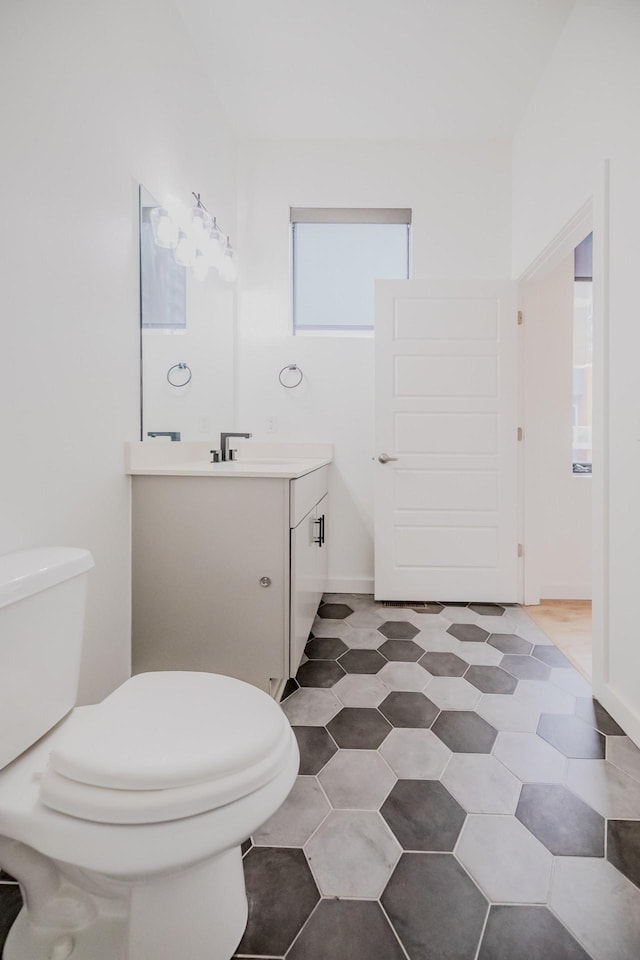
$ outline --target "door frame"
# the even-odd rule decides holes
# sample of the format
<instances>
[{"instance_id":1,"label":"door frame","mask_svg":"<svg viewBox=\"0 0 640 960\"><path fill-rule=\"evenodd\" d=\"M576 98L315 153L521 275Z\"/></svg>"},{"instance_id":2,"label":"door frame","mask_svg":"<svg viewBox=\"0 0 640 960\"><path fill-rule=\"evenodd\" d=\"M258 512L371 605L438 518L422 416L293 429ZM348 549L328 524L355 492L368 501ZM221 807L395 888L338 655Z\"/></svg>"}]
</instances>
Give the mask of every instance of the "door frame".
<instances>
[{"instance_id":1,"label":"door frame","mask_svg":"<svg viewBox=\"0 0 640 960\"><path fill-rule=\"evenodd\" d=\"M592 476L592 566L593 574L592 597L593 674L592 683L594 694L606 706L611 700L607 693L609 669L609 401L608 347L609 343L609 161L604 161L591 195L571 219L517 279L519 302L533 299L526 294L560 263L592 229L594 234L593 293L593 460L596 468ZM537 559L533 531L536 521L531 488L526 485L535 452L527 448L527 425L523 383L527 324L535 321L535 307L533 316L529 313L521 329L521 356L520 411L525 431L523 443L520 493L523 554L523 603L539 603L539 575L536 579Z\"/></svg>"}]
</instances>

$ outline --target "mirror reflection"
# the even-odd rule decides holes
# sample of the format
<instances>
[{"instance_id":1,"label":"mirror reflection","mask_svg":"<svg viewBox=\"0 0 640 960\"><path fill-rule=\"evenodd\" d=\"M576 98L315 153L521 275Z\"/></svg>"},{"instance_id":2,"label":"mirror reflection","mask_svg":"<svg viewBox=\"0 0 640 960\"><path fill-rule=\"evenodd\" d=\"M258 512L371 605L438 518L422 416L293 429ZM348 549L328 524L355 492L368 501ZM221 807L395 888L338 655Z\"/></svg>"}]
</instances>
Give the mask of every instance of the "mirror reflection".
<instances>
[{"instance_id":1,"label":"mirror reflection","mask_svg":"<svg viewBox=\"0 0 640 960\"><path fill-rule=\"evenodd\" d=\"M178 262L173 249L159 245L154 237L152 211L158 210L161 203L142 185L140 191L141 417L141 440L211 440L233 424L233 329L234 301L233 288L213 269L200 281L193 269Z\"/></svg>"}]
</instances>

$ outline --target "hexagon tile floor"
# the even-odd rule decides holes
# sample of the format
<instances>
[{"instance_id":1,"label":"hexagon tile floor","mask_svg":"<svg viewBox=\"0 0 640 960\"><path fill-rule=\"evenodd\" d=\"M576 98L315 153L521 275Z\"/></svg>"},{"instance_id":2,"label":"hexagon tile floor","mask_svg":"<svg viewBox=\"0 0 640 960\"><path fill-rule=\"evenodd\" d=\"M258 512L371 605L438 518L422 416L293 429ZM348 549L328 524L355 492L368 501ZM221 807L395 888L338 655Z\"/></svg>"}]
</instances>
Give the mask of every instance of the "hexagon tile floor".
<instances>
[{"instance_id":1,"label":"hexagon tile floor","mask_svg":"<svg viewBox=\"0 0 640 960\"><path fill-rule=\"evenodd\" d=\"M297 678L289 683L282 705L293 726L301 751L300 775L286 803L243 848L250 909L248 925L235 957L298 960L632 960L640 959L640 752L600 705L592 700L590 687L520 607L488 604L433 604L412 608L387 608L367 596L327 595L319 610ZM19 905L19 890L0 872L0 948Z\"/></svg>"}]
</instances>

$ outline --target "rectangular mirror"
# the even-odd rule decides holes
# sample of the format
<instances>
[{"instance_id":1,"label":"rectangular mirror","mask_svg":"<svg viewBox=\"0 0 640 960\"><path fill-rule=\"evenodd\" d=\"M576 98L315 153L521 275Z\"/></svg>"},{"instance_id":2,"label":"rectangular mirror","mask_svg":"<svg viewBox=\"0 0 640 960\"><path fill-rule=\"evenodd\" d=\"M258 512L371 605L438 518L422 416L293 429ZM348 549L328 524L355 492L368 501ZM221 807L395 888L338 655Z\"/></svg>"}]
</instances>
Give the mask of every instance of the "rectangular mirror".
<instances>
[{"instance_id":1,"label":"rectangular mirror","mask_svg":"<svg viewBox=\"0 0 640 960\"><path fill-rule=\"evenodd\" d=\"M195 279L189 269L176 263L173 250L160 247L155 243L149 212L160 203L141 184L139 193L140 261L141 439L194 440L211 440L213 446L220 432L233 428L233 402L234 300L233 287L212 271L203 282Z\"/></svg>"}]
</instances>

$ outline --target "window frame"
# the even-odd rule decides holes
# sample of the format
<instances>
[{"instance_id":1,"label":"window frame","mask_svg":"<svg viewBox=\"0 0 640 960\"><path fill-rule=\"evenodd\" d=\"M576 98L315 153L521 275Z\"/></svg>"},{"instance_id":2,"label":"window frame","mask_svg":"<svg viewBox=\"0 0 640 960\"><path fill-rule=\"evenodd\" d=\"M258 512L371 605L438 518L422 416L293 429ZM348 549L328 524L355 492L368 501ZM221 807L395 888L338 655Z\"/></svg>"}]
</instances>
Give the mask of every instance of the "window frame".
<instances>
[{"instance_id":1,"label":"window frame","mask_svg":"<svg viewBox=\"0 0 640 960\"><path fill-rule=\"evenodd\" d=\"M296 276L296 257L295 228L297 223L346 224L394 224L403 225L407 227L406 250L406 279L410 279L412 263L412 208L289 207L290 314L289 325L291 336L372 338L374 334L374 322L370 325L324 325L296 327L295 308Z\"/></svg>"}]
</instances>

